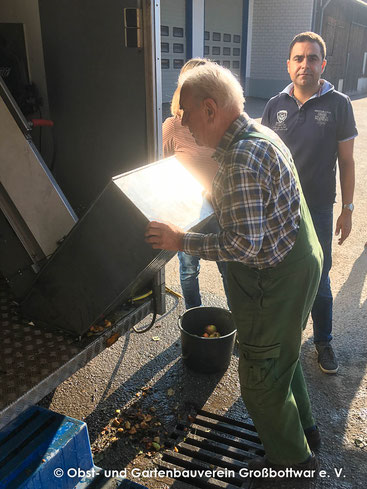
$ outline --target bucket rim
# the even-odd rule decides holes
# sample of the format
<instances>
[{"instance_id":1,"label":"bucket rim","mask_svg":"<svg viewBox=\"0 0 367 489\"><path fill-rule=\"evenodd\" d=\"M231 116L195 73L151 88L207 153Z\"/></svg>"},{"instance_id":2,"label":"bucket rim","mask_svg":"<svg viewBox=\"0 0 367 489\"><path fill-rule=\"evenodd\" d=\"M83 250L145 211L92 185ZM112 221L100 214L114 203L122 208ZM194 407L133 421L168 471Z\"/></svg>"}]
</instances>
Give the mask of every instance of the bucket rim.
<instances>
[{"instance_id":1,"label":"bucket rim","mask_svg":"<svg viewBox=\"0 0 367 489\"><path fill-rule=\"evenodd\" d=\"M199 339L204 341L209 339L212 340L219 340L227 338L237 333L237 328L236 328L231 332L225 335L219 337L209 338L203 337L190 333L183 328L181 324L183 316L188 312L194 309L218 309L227 313L232 316L232 315L231 311L220 307L212 306L198 306L186 310L178 319L178 326L180 330L181 331L185 332L185 334L193 338Z\"/></svg>"}]
</instances>

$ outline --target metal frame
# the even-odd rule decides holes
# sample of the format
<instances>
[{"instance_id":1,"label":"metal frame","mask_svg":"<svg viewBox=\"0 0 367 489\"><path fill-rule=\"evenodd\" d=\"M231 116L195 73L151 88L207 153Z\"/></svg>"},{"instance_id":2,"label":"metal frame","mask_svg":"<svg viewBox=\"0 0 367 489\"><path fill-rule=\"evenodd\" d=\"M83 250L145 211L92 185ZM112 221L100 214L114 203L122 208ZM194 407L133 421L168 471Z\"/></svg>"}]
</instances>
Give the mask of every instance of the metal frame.
<instances>
[{"instance_id":1,"label":"metal frame","mask_svg":"<svg viewBox=\"0 0 367 489\"><path fill-rule=\"evenodd\" d=\"M160 2L143 0L143 30L145 71L147 79L151 79L152 83L146 83L146 110L147 132L147 142L149 161L155 161L162 158L162 94L161 71L160 32Z\"/></svg>"},{"instance_id":2,"label":"metal frame","mask_svg":"<svg viewBox=\"0 0 367 489\"><path fill-rule=\"evenodd\" d=\"M30 138L30 132L31 128L28 122L21 111L11 93L7 87L1 76L0 77L0 97L2 97L9 111L15 120L18 125L20 129L24 134L27 139Z\"/></svg>"}]
</instances>

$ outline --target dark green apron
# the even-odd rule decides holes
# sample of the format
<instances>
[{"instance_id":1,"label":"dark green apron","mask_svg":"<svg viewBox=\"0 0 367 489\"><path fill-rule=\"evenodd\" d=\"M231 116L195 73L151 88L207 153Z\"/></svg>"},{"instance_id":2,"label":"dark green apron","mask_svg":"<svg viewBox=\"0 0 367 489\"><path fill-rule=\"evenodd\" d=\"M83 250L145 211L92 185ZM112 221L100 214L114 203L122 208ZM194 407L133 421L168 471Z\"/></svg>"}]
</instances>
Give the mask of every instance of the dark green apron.
<instances>
[{"instance_id":1,"label":"dark green apron","mask_svg":"<svg viewBox=\"0 0 367 489\"><path fill-rule=\"evenodd\" d=\"M299 229L295 244L284 260L275 267L263 269L251 268L239 262L228 262L227 281L232 312L237 329L240 347L239 373L242 397L255 425L264 446L267 457L272 463L283 464L299 463L306 460L310 453L303 430L314 425L308 393L299 359L302 335L317 291L321 275L323 256L300 185L301 215ZM246 133L236 140L253 138L268 140L284 155L280 144L261 133ZM291 170L299 184L298 176L293 163L286 157Z\"/></svg>"}]
</instances>

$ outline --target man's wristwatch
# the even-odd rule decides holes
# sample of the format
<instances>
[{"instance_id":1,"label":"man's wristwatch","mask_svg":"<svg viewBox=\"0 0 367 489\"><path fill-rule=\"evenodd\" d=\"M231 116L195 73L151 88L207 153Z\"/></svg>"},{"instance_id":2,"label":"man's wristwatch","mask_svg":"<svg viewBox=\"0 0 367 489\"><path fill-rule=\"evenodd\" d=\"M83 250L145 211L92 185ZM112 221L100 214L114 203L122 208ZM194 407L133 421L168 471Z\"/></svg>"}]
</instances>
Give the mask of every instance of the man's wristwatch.
<instances>
[{"instance_id":1,"label":"man's wristwatch","mask_svg":"<svg viewBox=\"0 0 367 489\"><path fill-rule=\"evenodd\" d=\"M343 209L345 209L345 208L350 210L352 213L354 209L354 204L352 203L349 204L343 204Z\"/></svg>"}]
</instances>

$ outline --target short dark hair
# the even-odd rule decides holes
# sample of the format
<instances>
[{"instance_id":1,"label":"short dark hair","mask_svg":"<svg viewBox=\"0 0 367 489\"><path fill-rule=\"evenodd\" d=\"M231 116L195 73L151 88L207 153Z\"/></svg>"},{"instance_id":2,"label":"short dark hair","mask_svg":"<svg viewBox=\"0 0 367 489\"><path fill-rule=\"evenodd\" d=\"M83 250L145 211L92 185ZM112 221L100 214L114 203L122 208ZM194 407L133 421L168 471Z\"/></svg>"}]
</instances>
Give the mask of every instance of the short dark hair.
<instances>
[{"instance_id":1,"label":"short dark hair","mask_svg":"<svg viewBox=\"0 0 367 489\"><path fill-rule=\"evenodd\" d=\"M289 59L290 59L293 46L297 43L308 42L313 42L317 43L320 47L322 58L323 59L325 59L326 55L326 46L325 42L319 34L309 31L298 34L298 35L295 36L290 44L289 49Z\"/></svg>"}]
</instances>

